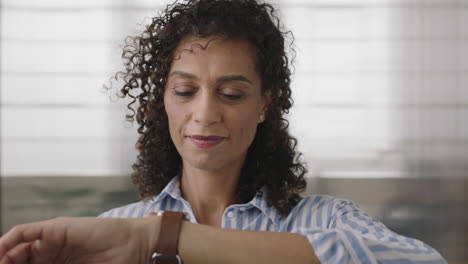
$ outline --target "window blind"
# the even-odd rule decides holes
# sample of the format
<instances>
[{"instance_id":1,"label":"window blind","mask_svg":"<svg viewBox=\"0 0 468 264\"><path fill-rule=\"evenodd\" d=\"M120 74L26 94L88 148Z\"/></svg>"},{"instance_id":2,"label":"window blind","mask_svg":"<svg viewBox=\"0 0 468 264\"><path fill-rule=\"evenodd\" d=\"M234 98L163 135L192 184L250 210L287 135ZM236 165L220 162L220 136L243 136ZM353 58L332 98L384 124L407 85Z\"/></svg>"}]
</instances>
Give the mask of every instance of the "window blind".
<instances>
[{"instance_id":1,"label":"window blind","mask_svg":"<svg viewBox=\"0 0 468 264\"><path fill-rule=\"evenodd\" d=\"M468 27L467 1L404 0L347 0L273 1L279 9L284 26L294 33L297 53L292 87L295 105L289 115L291 133L297 137L304 160L309 164L311 177L395 177L418 176L461 176L468 165L467 134ZM133 147L136 139L135 128L124 122L125 104L110 102L101 87L120 66L120 49L126 36L138 31L164 5L158 1L113 1L3 0L1 11L1 61L2 65L1 80L1 125L2 176L84 175L95 176L128 174L136 154Z\"/></svg>"}]
</instances>

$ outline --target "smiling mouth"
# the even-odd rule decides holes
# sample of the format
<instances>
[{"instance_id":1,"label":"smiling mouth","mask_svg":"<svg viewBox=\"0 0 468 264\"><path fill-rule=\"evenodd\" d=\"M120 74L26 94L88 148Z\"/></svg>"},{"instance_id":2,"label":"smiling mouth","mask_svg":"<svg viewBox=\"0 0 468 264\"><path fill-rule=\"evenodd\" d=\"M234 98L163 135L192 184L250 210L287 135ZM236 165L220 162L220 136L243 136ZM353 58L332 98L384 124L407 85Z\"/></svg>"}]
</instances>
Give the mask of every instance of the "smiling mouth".
<instances>
[{"instance_id":1,"label":"smiling mouth","mask_svg":"<svg viewBox=\"0 0 468 264\"><path fill-rule=\"evenodd\" d=\"M202 148L209 148L219 144L220 143L225 139L224 137L214 136L205 136L195 135L193 136L189 136L189 137L191 140L197 147Z\"/></svg>"}]
</instances>

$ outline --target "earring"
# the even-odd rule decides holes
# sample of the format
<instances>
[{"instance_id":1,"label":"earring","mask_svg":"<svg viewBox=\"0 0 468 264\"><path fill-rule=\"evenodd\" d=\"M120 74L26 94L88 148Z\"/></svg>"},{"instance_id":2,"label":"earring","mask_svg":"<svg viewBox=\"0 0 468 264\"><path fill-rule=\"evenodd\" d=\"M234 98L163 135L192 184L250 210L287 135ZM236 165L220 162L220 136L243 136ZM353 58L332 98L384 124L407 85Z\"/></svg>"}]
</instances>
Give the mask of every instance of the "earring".
<instances>
[{"instance_id":1,"label":"earring","mask_svg":"<svg viewBox=\"0 0 468 264\"><path fill-rule=\"evenodd\" d=\"M264 121L265 119L264 113L261 113L259 117L259 121L260 123Z\"/></svg>"}]
</instances>

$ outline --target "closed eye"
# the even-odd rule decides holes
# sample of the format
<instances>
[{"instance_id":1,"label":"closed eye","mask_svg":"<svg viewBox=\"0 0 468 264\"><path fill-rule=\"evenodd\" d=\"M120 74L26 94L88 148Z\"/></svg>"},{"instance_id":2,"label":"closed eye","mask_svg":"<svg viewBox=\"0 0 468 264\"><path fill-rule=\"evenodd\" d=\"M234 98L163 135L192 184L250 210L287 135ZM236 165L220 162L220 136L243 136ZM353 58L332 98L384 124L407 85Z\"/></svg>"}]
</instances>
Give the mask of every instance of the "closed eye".
<instances>
[{"instance_id":1,"label":"closed eye","mask_svg":"<svg viewBox=\"0 0 468 264\"><path fill-rule=\"evenodd\" d=\"M174 95L184 97L188 97L193 95L194 93L195 92L187 91L182 92L176 91L174 91Z\"/></svg>"},{"instance_id":2,"label":"closed eye","mask_svg":"<svg viewBox=\"0 0 468 264\"><path fill-rule=\"evenodd\" d=\"M242 95L230 94L222 94L222 96L229 100L230 100L234 101L239 100L243 97Z\"/></svg>"}]
</instances>

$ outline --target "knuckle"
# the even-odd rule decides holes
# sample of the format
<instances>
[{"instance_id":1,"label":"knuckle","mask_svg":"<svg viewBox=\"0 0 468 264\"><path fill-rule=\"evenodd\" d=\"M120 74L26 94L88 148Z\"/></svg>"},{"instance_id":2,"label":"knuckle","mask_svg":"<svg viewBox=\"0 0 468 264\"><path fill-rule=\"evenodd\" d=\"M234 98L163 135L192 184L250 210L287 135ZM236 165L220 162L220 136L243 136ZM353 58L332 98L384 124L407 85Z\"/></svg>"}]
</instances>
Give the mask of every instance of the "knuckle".
<instances>
[{"instance_id":1,"label":"knuckle","mask_svg":"<svg viewBox=\"0 0 468 264\"><path fill-rule=\"evenodd\" d=\"M10 232L14 234L19 233L20 233L23 228L24 225L17 225L13 227L10 229Z\"/></svg>"}]
</instances>

